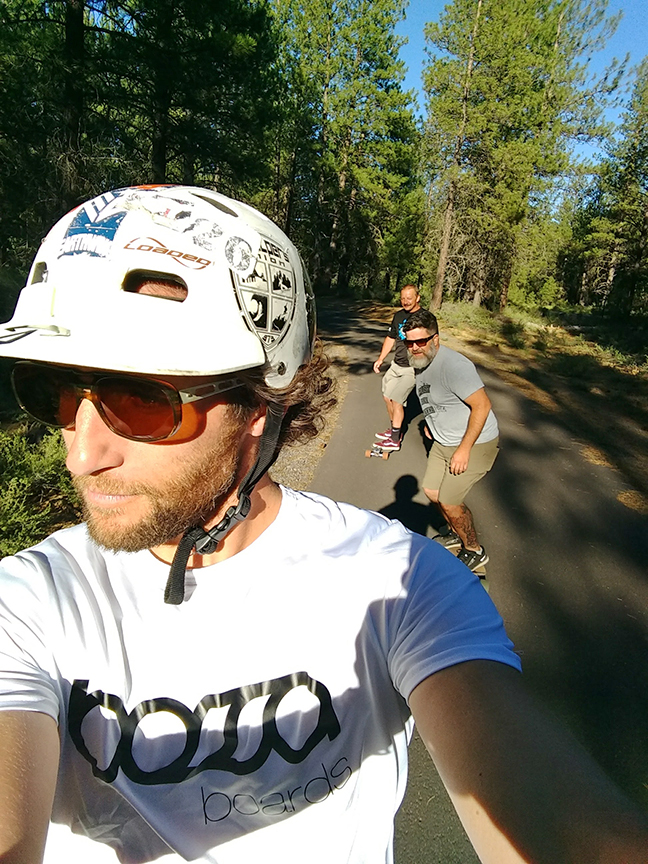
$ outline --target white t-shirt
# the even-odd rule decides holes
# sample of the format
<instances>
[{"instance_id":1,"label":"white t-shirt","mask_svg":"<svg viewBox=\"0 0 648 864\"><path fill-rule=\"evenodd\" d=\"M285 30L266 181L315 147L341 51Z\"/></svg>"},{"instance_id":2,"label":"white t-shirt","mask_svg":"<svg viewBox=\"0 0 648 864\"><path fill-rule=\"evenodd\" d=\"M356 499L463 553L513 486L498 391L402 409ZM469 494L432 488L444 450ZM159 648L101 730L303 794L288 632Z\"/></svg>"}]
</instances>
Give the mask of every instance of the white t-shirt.
<instances>
[{"instance_id":1,"label":"white t-shirt","mask_svg":"<svg viewBox=\"0 0 648 864\"><path fill-rule=\"evenodd\" d=\"M425 369L416 372L416 390L426 421L435 441L444 446L459 446L466 431L471 411L465 400L484 386L475 366L467 357L445 346L441 345L434 359ZM487 417L483 428L475 443L481 444L495 439L499 433L497 421L492 409Z\"/></svg>"},{"instance_id":2,"label":"white t-shirt","mask_svg":"<svg viewBox=\"0 0 648 864\"><path fill-rule=\"evenodd\" d=\"M41 544L0 564L0 708L44 711L59 720L62 749L53 820L115 848L121 862L196 860L221 864L304 864L381 864L392 861L393 817L404 795L411 719L406 701L413 688L436 670L470 659L491 659L520 668L499 616L477 578L438 545L378 515L314 495L284 489L279 516L252 545L228 560L187 574L186 601L176 607L162 602L169 568L146 551L132 554L103 552L89 540L84 525L56 533Z\"/></svg>"}]
</instances>

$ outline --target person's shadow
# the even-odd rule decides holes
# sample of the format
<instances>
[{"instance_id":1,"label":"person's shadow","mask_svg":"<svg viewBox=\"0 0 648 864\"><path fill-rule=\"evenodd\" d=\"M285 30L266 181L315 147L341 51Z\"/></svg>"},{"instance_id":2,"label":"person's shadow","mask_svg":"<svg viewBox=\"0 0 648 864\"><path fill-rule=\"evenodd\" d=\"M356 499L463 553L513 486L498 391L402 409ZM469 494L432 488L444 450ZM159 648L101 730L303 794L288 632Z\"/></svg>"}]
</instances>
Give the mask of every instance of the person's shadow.
<instances>
[{"instance_id":1,"label":"person's shadow","mask_svg":"<svg viewBox=\"0 0 648 864\"><path fill-rule=\"evenodd\" d=\"M433 529L432 536L440 533L440 529L446 528L446 524L437 507L430 502L426 505L412 500L419 490L418 480L412 475L408 474L399 478L394 485L395 500L383 508L379 512L389 518L398 520L409 529L426 537L429 527Z\"/></svg>"}]
</instances>

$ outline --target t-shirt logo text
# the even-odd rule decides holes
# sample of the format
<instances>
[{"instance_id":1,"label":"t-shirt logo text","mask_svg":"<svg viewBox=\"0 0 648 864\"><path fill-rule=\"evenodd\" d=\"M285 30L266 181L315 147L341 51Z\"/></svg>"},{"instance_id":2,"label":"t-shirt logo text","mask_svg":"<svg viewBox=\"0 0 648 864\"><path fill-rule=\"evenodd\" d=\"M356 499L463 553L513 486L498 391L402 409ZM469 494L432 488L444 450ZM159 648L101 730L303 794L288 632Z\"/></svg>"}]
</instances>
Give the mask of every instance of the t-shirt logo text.
<instances>
[{"instance_id":1,"label":"t-shirt logo text","mask_svg":"<svg viewBox=\"0 0 648 864\"><path fill-rule=\"evenodd\" d=\"M68 710L68 727L71 738L77 750L89 763L95 776L108 783L114 782L120 769L133 782L144 785L155 785L181 782L206 770L221 770L237 775L247 775L259 769L273 751L290 764L301 763L325 737L332 741L341 731L328 688L302 671L268 681L237 688L224 693L206 695L192 711L180 701L165 697L143 700L128 713L120 697L99 690L88 694L88 680L74 680ZM167 712L176 716L185 727L185 745L181 753L168 764L148 771L138 766L133 754L133 740L139 724L148 714ZM305 686L320 704L316 726L301 746L296 750L282 738L276 720L277 710L283 698L299 686ZM95 707L114 714L119 726L120 736L109 764L103 769L87 745L82 730L83 721ZM242 708L257 697L268 697L263 711L262 732L257 749L250 757L239 761L233 757L239 742L238 723ZM208 754L196 765L190 765L199 748L203 722L211 708L227 708L223 731L223 744L216 750Z\"/></svg>"}]
</instances>

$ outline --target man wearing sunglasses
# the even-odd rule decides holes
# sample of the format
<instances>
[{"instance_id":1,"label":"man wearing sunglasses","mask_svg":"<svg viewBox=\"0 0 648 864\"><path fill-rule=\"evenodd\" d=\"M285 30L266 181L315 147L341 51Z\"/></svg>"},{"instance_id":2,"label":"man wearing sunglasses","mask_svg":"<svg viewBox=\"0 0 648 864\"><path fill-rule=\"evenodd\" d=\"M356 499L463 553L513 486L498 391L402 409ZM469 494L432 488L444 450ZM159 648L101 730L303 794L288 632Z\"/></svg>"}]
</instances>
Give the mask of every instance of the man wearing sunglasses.
<instances>
[{"instance_id":1,"label":"man wearing sunglasses","mask_svg":"<svg viewBox=\"0 0 648 864\"><path fill-rule=\"evenodd\" d=\"M440 344L436 317L427 310L419 310L407 320L404 344L408 349L409 361L416 374L416 389L426 422L424 433L433 440L422 485L427 497L438 506L451 529L450 534L440 535L438 539L448 549L459 549L457 557L472 571L484 566L490 558L479 542L471 512L464 502L467 493L492 467L498 452L499 429L488 396L474 364L460 353Z\"/></svg>"},{"instance_id":2,"label":"man wearing sunglasses","mask_svg":"<svg viewBox=\"0 0 648 864\"><path fill-rule=\"evenodd\" d=\"M477 851L490 864L557 861L639 864L648 845L648 827L641 816L524 693L516 657L496 610L472 574L438 545L378 515L275 485L266 473L280 447L317 434L322 413L331 400L325 361L315 346L312 300L296 248L278 228L253 209L208 190L183 187L145 187L112 191L82 205L55 225L40 248L11 321L0 330L0 351L17 360L12 382L19 402L35 419L61 429L86 520L0 563L0 863L33 864L83 861L321 864L389 864L392 860L393 816L404 794L408 742L414 717ZM72 830L93 847L78 858Z\"/></svg>"}]
</instances>

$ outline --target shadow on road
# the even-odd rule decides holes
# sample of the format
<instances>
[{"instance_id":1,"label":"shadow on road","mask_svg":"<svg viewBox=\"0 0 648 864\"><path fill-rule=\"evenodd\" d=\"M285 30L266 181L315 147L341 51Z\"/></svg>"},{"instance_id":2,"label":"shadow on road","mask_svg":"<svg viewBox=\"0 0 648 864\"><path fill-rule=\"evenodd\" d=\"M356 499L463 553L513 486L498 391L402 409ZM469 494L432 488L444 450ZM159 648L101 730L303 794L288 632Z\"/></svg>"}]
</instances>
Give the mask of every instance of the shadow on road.
<instances>
[{"instance_id":1,"label":"shadow on road","mask_svg":"<svg viewBox=\"0 0 648 864\"><path fill-rule=\"evenodd\" d=\"M430 533L428 529L432 529L432 536L446 525L437 507L430 503L426 505L413 500L419 491L419 485L417 480L412 474L407 474L400 477L394 486L395 500L378 512L390 519L397 519L413 532L426 536Z\"/></svg>"},{"instance_id":2,"label":"shadow on road","mask_svg":"<svg viewBox=\"0 0 648 864\"><path fill-rule=\"evenodd\" d=\"M481 507L476 508L483 524L494 571L498 564L511 575L496 597L508 630L522 656L527 681L556 712L561 715L596 759L628 793L648 807L648 582L648 535L645 517L622 506L614 499L621 477L606 466L590 464L579 457L579 445L564 434L555 417L549 416L528 400L518 400L514 420L505 424L501 453L487 482L497 507L486 514ZM495 405L505 403L511 390L501 381L489 379L488 389Z\"/></svg>"}]
</instances>

